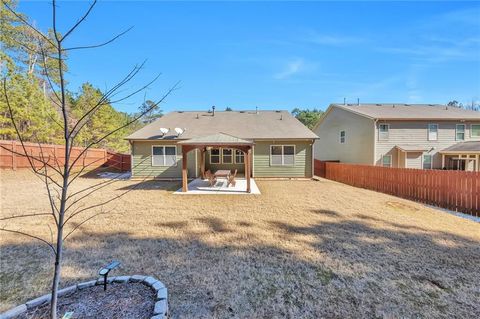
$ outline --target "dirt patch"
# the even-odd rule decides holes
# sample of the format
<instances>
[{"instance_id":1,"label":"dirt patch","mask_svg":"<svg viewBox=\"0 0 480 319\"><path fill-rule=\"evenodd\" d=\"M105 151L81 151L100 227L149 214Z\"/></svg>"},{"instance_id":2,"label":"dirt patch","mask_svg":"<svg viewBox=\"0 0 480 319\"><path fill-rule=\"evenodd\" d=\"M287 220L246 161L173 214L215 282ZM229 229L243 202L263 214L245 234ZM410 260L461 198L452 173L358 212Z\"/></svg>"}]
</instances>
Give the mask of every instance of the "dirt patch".
<instances>
[{"instance_id":1,"label":"dirt patch","mask_svg":"<svg viewBox=\"0 0 480 319\"><path fill-rule=\"evenodd\" d=\"M414 212L419 211L419 208L416 207L412 205L405 203L393 201L387 201L386 204L387 206L400 210L406 211L410 211Z\"/></svg>"},{"instance_id":2,"label":"dirt patch","mask_svg":"<svg viewBox=\"0 0 480 319\"><path fill-rule=\"evenodd\" d=\"M66 296L59 298L58 307L58 315L60 319L68 312L74 312L70 318L92 318L101 319L124 318L133 318L138 319L149 318L153 315L153 311L155 300L155 296L152 289L140 283L129 283L127 284L113 284L109 285L107 291L103 291L103 286L96 286L77 291ZM18 319L48 319L50 314L49 305L45 305L38 308L32 309Z\"/></svg>"}]
</instances>

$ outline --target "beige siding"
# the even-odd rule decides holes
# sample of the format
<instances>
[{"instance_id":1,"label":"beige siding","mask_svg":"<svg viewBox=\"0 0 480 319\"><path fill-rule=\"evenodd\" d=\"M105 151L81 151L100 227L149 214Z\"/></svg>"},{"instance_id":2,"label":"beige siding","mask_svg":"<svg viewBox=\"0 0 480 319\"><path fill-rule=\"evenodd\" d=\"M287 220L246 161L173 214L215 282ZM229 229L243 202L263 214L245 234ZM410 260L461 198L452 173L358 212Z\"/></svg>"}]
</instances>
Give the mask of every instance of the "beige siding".
<instances>
[{"instance_id":1,"label":"beige siding","mask_svg":"<svg viewBox=\"0 0 480 319\"><path fill-rule=\"evenodd\" d=\"M312 177L312 141L255 141L254 154L253 173L254 177ZM295 145L295 151L294 166L283 166L271 165L270 160L270 145Z\"/></svg>"},{"instance_id":2,"label":"beige siding","mask_svg":"<svg viewBox=\"0 0 480 319\"><path fill-rule=\"evenodd\" d=\"M419 152L408 152L405 157L405 167L408 168L422 168L422 157L423 153Z\"/></svg>"},{"instance_id":3,"label":"beige siding","mask_svg":"<svg viewBox=\"0 0 480 319\"><path fill-rule=\"evenodd\" d=\"M426 148L427 150L424 154L432 155L432 168L441 168L441 156L438 152L457 143L455 132L456 124L466 124L465 131L465 141L474 140L480 140L480 139L471 137L470 124L479 122L441 121L378 121L376 127L376 137L377 142L376 149L376 165L382 165L382 155L392 155L392 167L401 167L422 168L422 156L420 156L414 161L404 161L405 153L399 151L394 147L397 145L418 145ZM389 124L390 127L388 140L379 140L378 129L379 124ZM435 141L428 141L428 124L438 124L438 139Z\"/></svg>"},{"instance_id":4,"label":"beige siding","mask_svg":"<svg viewBox=\"0 0 480 319\"><path fill-rule=\"evenodd\" d=\"M352 163L373 164L374 160L374 122L373 120L339 108L332 107L323 120L314 131L320 138L315 143L315 158L319 160L336 160L347 163ZM346 133L346 139L344 144L340 144L340 133L343 129Z\"/></svg>"},{"instance_id":5,"label":"beige siding","mask_svg":"<svg viewBox=\"0 0 480 319\"><path fill-rule=\"evenodd\" d=\"M132 177L150 177L170 179L174 179L181 178L182 160L182 153L181 146L177 145L177 165L169 167L161 166L152 166L152 145L176 145L174 143L163 141L138 141L133 142L132 151ZM196 177L198 170L196 167L196 151L190 151L187 156L188 172L188 177Z\"/></svg>"}]
</instances>

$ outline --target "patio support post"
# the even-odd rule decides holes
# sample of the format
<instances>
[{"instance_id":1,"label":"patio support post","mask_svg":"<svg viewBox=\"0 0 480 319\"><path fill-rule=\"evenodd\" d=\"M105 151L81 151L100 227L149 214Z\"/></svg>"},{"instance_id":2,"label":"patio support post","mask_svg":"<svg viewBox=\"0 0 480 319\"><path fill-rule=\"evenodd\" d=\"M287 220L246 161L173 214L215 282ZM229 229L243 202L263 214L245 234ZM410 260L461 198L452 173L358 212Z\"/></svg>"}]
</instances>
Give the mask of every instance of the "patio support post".
<instances>
[{"instance_id":1,"label":"patio support post","mask_svg":"<svg viewBox=\"0 0 480 319\"><path fill-rule=\"evenodd\" d=\"M444 169L445 167L445 154L442 154L442 165L441 169Z\"/></svg>"},{"instance_id":2,"label":"patio support post","mask_svg":"<svg viewBox=\"0 0 480 319\"><path fill-rule=\"evenodd\" d=\"M245 175L247 184L247 188L246 190L249 194L251 191L250 180L251 176L250 171L250 163L251 151L251 147L248 147L247 152L245 157L244 155L245 161Z\"/></svg>"},{"instance_id":3,"label":"patio support post","mask_svg":"<svg viewBox=\"0 0 480 319\"><path fill-rule=\"evenodd\" d=\"M186 192L188 191L188 187L187 185L188 181L187 172L187 155L188 151L185 146L182 146L182 192Z\"/></svg>"},{"instance_id":4,"label":"patio support post","mask_svg":"<svg viewBox=\"0 0 480 319\"><path fill-rule=\"evenodd\" d=\"M200 160L200 164L201 178L204 179L205 179L205 155L206 151L205 147L203 147L200 149L201 153Z\"/></svg>"}]
</instances>

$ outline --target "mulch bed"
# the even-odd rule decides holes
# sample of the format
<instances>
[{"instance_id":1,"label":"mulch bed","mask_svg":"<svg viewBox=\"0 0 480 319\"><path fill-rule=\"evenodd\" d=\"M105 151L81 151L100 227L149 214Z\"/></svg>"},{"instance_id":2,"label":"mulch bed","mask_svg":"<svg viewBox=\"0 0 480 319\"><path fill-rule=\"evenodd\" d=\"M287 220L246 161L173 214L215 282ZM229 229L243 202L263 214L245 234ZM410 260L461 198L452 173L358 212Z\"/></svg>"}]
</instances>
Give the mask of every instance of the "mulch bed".
<instances>
[{"instance_id":1,"label":"mulch bed","mask_svg":"<svg viewBox=\"0 0 480 319\"><path fill-rule=\"evenodd\" d=\"M87 318L104 319L123 318L148 319L152 316L155 302L155 295L152 289L140 283L116 284L109 284L106 292L101 285L83 289L62 297L58 301L58 318L62 318L66 312L73 312L72 318ZM20 319L48 319L50 314L49 303L29 311L18 318Z\"/></svg>"}]
</instances>

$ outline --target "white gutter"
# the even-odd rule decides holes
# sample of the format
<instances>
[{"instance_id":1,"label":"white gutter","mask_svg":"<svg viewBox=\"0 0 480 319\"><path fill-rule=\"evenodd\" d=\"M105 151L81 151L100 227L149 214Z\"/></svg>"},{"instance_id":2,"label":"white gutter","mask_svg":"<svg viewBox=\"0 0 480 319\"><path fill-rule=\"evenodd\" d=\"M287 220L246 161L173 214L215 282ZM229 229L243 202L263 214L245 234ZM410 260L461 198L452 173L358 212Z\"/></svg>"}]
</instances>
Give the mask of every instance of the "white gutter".
<instances>
[{"instance_id":1,"label":"white gutter","mask_svg":"<svg viewBox=\"0 0 480 319\"><path fill-rule=\"evenodd\" d=\"M315 161L314 154L314 144L315 140L312 140L311 148L312 156L311 167L312 175L312 179L314 176L314 159Z\"/></svg>"}]
</instances>

